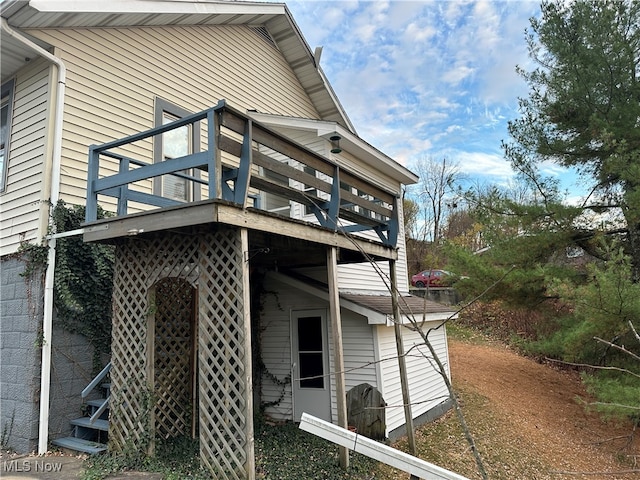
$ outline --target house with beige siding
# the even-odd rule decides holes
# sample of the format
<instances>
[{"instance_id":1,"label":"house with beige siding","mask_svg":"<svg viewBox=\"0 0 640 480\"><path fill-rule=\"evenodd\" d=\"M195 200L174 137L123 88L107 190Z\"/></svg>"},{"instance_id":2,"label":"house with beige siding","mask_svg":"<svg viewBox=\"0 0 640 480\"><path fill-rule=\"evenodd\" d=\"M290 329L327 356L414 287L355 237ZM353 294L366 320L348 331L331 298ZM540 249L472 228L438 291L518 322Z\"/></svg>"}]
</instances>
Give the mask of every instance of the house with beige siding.
<instances>
[{"instance_id":1,"label":"house with beige siding","mask_svg":"<svg viewBox=\"0 0 640 480\"><path fill-rule=\"evenodd\" d=\"M2 143L0 153L2 320L0 427L8 446L20 451L45 450L50 442L72 434L70 421L81 412L80 392L94 376L85 339L57 327L52 296L56 240L63 232L50 232L50 209L59 201L86 206L87 218L80 232L85 241L116 245L108 436L109 448L117 449L127 442L142 442L141 425L156 436L199 435L204 464L223 479L240 468L250 479L253 453L252 415L259 409L276 420L299 421L302 411L341 425L347 421L344 397L355 387L366 383L384 398L381 419L385 436L403 435L407 417L400 370L405 370L412 420L419 422L447 409L448 393L412 320L418 318L426 331L452 315L449 308L409 296L401 207L402 188L419 180L416 175L373 146L376 140L360 138L285 4L228 1L129 1L9 0L2 3ZM26 284L20 273L27 267L19 251L23 243L48 245L49 260L44 283ZM152 416L141 423L138 399L149 388L159 399ZM445 326L431 331L429 340L448 369ZM114 216L100 220L95 215L98 204ZM398 344L411 353L398 362Z\"/></svg>"}]
</instances>

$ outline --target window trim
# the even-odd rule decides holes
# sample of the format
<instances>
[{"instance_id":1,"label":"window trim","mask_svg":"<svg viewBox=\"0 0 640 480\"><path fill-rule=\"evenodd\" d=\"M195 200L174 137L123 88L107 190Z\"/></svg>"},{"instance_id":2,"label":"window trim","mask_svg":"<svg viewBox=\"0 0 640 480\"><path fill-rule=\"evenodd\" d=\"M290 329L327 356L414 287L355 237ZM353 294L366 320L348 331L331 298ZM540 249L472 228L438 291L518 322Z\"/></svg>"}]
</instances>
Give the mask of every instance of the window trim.
<instances>
[{"instance_id":1,"label":"window trim","mask_svg":"<svg viewBox=\"0 0 640 480\"><path fill-rule=\"evenodd\" d=\"M0 193L5 192L7 185L7 179L11 139L13 114L13 107L15 88L15 79L11 79L2 84L0 88L0 102L2 98L8 97L8 101L7 130L7 138L5 144L5 150L3 162L0 174Z\"/></svg>"},{"instance_id":2,"label":"window trim","mask_svg":"<svg viewBox=\"0 0 640 480\"><path fill-rule=\"evenodd\" d=\"M168 101L156 96L154 104L154 128L163 125L164 115L165 113L180 119L193 113ZM163 135L155 135L153 138L153 163L158 163L164 161L163 154ZM196 153L200 151L200 121L194 123L191 129L191 139L192 153ZM159 196L163 196L162 187L162 177L154 178L153 185L153 194ZM199 201L201 198L201 187L198 185L193 187L191 201ZM193 177L200 177L200 172L196 169L193 173Z\"/></svg>"}]
</instances>

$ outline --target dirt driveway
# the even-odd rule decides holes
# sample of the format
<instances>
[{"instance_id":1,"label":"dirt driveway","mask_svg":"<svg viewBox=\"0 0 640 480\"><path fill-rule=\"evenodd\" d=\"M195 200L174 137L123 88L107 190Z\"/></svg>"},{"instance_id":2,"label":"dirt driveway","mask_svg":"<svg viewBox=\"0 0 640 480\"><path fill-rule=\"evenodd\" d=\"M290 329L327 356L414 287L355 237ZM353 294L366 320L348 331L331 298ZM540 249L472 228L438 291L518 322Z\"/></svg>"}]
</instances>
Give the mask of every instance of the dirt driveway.
<instances>
[{"instance_id":1,"label":"dirt driveway","mask_svg":"<svg viewBox=\"0 0 640 480\"><path fill-rule=\"evenodd\" d=\"M491 405L523 438L522 454L536 457L549 468L552 478L565 479L640 479L640 465L633 467L617 460L624 457L628 461L634 458L640 463L640 441L637 433L634 443L625 447L630 431L630 425L623 426L604 422L595 414L586 412L576 398L589 398L576 373L563 371L518 355L506 347L495 344L473 344L450 339L449 347L453 382L486 397Z\"/></svg>"}]
</instances>

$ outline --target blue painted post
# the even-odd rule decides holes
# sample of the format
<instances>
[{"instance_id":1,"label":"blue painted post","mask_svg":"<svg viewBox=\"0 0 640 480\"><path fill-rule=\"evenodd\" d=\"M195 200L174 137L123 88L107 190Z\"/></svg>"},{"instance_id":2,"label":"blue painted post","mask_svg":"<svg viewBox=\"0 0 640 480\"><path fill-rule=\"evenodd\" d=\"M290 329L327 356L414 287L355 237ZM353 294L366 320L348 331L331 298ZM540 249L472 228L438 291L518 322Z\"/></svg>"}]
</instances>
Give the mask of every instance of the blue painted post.
<instances>
[{"instance_id":1,"label":"blue painted post","mask_svg":"<svg viewBox=\"0 0 640 480\"><path fill-rule=\"evenodd\" d=\"M388 224L387 245L394 247L398 246L397 245L399 230L399 219L400 201L400 197L396 196L394 200L391 217Z\"/></svg>"},{"instance_id":2,"label":"blue painted post","mask_svg":"<svg viewBox=\"0 0 640 480\"><path fill-rule=\"evenodd\" d=\"M334 231L337 231L339 226L338 224L339 220L339 211L341 202L340 189L340 167L336 165L334 169L333 181L331 189L331 197L328 203L327 208L327 214L329 222L333 224Z\"/></svg>"},{"instance_id":3,"label":"blue painted post","mask_svg":"<svg viewBox=\"0 0 640 480\"><path fill-rule=\"evenodd\" d=\"M99 166L99 153L95 150L99 147L92 145L89 147L88 170L87 192L86 197L85 222L95 221L97 218L97 193L95 190L95 182L98 178Z\"/></svg>"},{"instance_id":4,"label":"blue painted post","mask_svg":"<svg viewBox=\"0 0 640 480\"><path fill-rule=\"evenodd\" d=\"M246 208L248 204L248 193L252 164L252 130L253 124L251 119L247 119L245 125L245 130L244 134L239 167L234 187L234 202L237 204L242 204L243 208Z\"/></svg>"},{"instance_id":5,"label":"blue painted post","mask_svg":"<svg viewBox=\"0 0 640 480\"><path fill-rule=\"evenodd\" d=\"M117 215L119 216L127 214L128 198L128 185L126 184L120 187L117 208ZM126 174L129 170L129 158L125 157L120 157L119 172L121 174Z\"/></svg>"},{"instance_id":6,"label":"blue painted post","mask_svg":"<svg viewBox=\"0 0 640 480\"><path fill-rule=\"evenodd\" d=\"M209 183L208 188L208 193L209 199L213 199L220 198L221 192L221 173L218 168L218 158L219 154L217 144L217 140L219 133L219 112L215 109L210 109L207 113L208 148L207 156L208 174Z\"/></svg>"}]
</instances>

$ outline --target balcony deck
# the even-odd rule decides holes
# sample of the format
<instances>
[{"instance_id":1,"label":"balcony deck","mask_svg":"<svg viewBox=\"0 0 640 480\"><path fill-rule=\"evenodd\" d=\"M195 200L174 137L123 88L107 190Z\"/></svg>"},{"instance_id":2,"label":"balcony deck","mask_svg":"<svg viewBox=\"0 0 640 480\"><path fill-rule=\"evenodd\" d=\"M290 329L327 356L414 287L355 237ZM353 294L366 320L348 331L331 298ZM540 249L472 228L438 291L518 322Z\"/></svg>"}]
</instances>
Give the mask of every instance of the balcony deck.
<instances>
[{"instance_id":1,"label":"balcony deck","mask_svg":"<svg viewBox=\"0 0 640 480\"><path fill-rule=\"evenodd\" d=\"M282 239L278 243L284 255L291 242L299 241L339 247L344 252L342 261L362 261L363 254L382 259L397 259L396 245L398 233L398 197L354 172L347 171L334 162L260 124L221 101L217 106L166 125L119 140L90 147L84 241L114 242L119 238L170 229L194 229L219 224L245 227L252 230L256 248L262 243L274 245L274 236ZM153 138L186 126L202 130L206 148L191 155L155 163L145 158ZM170 175L184 184L191 194L191 202L180 201L153 193L152 179ZM116 216L98 220L97 214L99 202L116 203ZM312 212L314 221L305 221L290 217L294 207L300 212ZM278 200L285 207L269 211L267 198ZM140 152L144 160L133 158L132 152ZM368 230L376 235L357 235ZM272 238L267 241L263 234L268 234Z\"/></svg>"}]
</instances>

